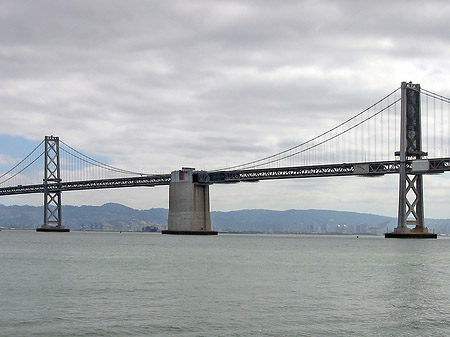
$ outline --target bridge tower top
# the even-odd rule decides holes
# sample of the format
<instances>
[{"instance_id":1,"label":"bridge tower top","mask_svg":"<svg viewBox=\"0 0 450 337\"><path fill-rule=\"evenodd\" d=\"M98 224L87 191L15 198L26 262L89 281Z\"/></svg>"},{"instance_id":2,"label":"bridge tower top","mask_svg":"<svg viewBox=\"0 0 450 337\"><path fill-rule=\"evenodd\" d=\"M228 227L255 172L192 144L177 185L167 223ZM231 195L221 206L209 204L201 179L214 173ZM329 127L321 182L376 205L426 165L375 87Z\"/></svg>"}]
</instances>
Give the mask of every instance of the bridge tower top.
<instances>
[{"instance_id":1,"label":"bridge tower top","mask_svg":"<svg viewBox=\"0 0 450 337\"><path fill-rule=\"evenodd\" d=\"M421 113L420 104L420 84L417 84L402 82L401 87L401 123L400 156L400 160L403 161L408 157L415 157L419 159L423 156L427 156L427 153L422 151Z\"/></svg>"},{"instance_id":2,"label":"bridge tower top","mask_svg":"<svg viewBox=\"0 0 450 337\"><path fill-rule=\"evenodd\" d=\"M44 179L44 183L46 184L51 181L54 182L61 182L61 176L59 154L59 137L49 136L45 136L45 162Z\"/></svg>"}]
</instances>

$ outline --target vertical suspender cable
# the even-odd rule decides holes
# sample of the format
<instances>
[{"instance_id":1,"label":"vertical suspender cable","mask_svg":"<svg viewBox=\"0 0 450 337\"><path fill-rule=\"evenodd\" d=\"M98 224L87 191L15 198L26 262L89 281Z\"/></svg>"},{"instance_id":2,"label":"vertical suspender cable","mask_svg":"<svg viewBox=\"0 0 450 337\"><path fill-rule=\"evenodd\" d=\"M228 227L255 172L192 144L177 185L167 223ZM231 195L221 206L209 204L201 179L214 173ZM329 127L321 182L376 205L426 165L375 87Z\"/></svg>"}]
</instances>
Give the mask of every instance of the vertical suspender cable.
<instances>
[{"instance_id":1,"label":"vertical suspender cable","mask_svg":"<svg viewBox=\"0 0 450 337\"><path fill-rule=\"evenodd\" d=\"M440 157L443 157L444 155L444 148L443 143L444 133L443 129L444 131L443 109L443 101L441 100L441 133L441 142Z\"/></svg>"},{"instance_id":2,"label":"vertical suspender cable","mask_svg":"<svg viewBox=\"0 0 450 337\"><path fill-rule=\"evenodd\" d=\"M345 133L342 135L344 144L343 149L343 154L344 160L342 161L347 162L348 160L348 152L347 154L348 148L348 144L347 133ZM345 124L343 127L344 131L346 129Z\"/></svg>"},{"instance_id":3,"label":"vertical suspender cable","mask_svg":"<svg viewBox=\"0 0 450 337\"><path fill-rule=\"evenodd\" d=\"M428 99L428 95L426 95L426 119L425 117L426 125L426 143L428 153L430 149L429 142L429 108L428 110L429 104Z\"/></svg>"},{"instance_id":4,"label":"vertical suspender cable","mask_svg":"<svg viewBox=\"0 0 450 337\"><path fill-rule=\"evenodd\" d=\"M396 110L397 104L395 104L394 107L394 152L397 151L397 119L397 108Z\"/></svg>"},{"instance_id":5,"label":"vertical suspender cable","mask_svg":"<svg viewBox=\"0 0 450 337\"><path fill-rule=\"evenodd\" d=\"M380 116L380 142L381 158L380 158L382 161L383 157L383 145L384 141L383 136L383 121L384 113L381 113ZM382 112L383 108L383 102L380 102L380 109Z\"/></svg>"},{"instance_id":6,"label":"vertical suspender cable","mask_svg":"<svg viewBox=\"0 0 450 337\"><path fill-rule=\"evenodd\" d=\"M370 115L370 113L371 112L367 111L367 126L366 130L367 146L366 150L365 161L369 161L371 156L370 155L371 146L370 142L371 138L370 133L371 128L370 127L371 120L369 119Z\"/></svg>"},{"instance_id":7,"label":"vertical suspender cable","mask_svg":"<svg viewBox=\"0 0 450 337\"><path fill-rule=\"evenodd\" d=\"M377 129L376 120L377 116L374 116L374 147L374 154L375 162L377 159ZM374 109L373 113L375 114L375 106Z\"/></svg>"},{"instance_id":8,"label":"vertical suspender cable","mask_svg":"<svg viewBox=\"0 0 450 337\"><path fill-rule=\"evenodd\" d=\"M356 146L358 138L358 134L359 128L356 128L355 126L354 131L354 142L352 143L353 153L352 157L352 161L356 162ZM353 121L354 126L356 125L356 120Z\"/></svg>"},{"instance_id":9,"label":"vertical suspender cable","mask_svg":"<svg viewBox=\"0 0 450 337\"><path fill-rule=\"evenodd\" d=\"M389 107L387 117L388 115L387 122L387 130L388 134L387 138L388 142L387 147L387 160L389 160L390 156L390 141L391 143L390 136L390 111L391 107ZM387 101L388 107L389 105L389 98L388 96Z\"/></svg>"},{"instance_id":10,"label":"vertical suspender cable","mask_svg":"<svg viewBox=\"0 0 450 337\"><path fill-rule=\"evenodd\" d=\"M358 157L359 161L363 161L363 156L362 158L364 151L365 153L364 133L364 127L363 118L361 115L361 121L359 122L363 123L361 125L361 131L360 129L361 136L361 140L360 142L361 146L360 151L361 151L359 156Z\"/></svg>"},{"instance_id":11,"label":"vertical suspender cable","mask_svg":"<svg viewBox=\"0 0 450 337\"><path fill-rule=\"evenodd\" d=\"M433 156L435 157L437 156L436 151L436 112L435 105L436 99L433 99Z\"/></svg>"}]
</instances>

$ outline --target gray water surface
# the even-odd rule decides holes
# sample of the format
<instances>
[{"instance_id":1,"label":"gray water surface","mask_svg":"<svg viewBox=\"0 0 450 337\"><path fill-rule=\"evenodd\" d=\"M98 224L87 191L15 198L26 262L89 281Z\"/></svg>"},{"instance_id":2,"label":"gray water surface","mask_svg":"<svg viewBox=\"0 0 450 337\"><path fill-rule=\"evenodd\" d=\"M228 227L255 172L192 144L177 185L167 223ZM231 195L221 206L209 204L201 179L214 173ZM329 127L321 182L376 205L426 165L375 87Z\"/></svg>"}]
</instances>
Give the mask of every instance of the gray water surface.
<instances>
[{"instance_id":1,"label":"gray water surface","mask_svg":"<svg viewBox=\"0 0 450 337\"><path fill-rule=\"evenodd\" d=\"M450 335L450 240L441 238L437 240L400 240L366 236L246 235L219 235L214 237L172 236L150 233L105 233L83 232L59 233L37 233L33 231L0 231L0 336L446 336Z\"/></svg>"}]
</instances>

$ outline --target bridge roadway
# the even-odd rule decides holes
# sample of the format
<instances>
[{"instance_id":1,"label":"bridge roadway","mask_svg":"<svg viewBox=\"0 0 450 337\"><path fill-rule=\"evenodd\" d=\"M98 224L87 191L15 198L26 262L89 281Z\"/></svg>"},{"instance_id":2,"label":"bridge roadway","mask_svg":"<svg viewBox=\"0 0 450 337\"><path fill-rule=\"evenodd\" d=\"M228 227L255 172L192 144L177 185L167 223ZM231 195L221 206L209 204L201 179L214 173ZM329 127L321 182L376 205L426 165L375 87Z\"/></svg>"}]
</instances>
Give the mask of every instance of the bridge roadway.
<instances>
[{"instance_id":1,"label":"bridge roadway","mask_svg":"<svg viewBox=\"0 0 450 337\"><path fill-rule=\"evenodd\" d=\"M264 180L286 179L320 177L345 176L360 176L373 177L388 174L399 173L400 161L383 161L381 162L357 163L331 164L327 165L303 166L277 168L259 169L252 169L225 171L197 171L194 175L194 182L202 184L253 182ZM47 185L43 184L17 186L0 188L0 195L11 195L37 193L44 193L46 187L49 192L129 187L145 186L150 187L162 185L170 185L171 174L156 175L111 179L106 179L66 182L52 182ZM429 169L425 171L414 171L414 173L435 174L442 173L446 171L450 171L450 158L439 158L435 159L426 159L429 163ZM405 162L406 164L408 173L412 173L413 163L412 159Z\"/></svg>"},{"instance_id":2,"label":"bridge roadway","mask_svg":"<svg viewBox=\"0 0 450 337\"><path fill-rule=\"evenodd\" d=\"M265 180L303 178L340 176L378 176L388 174L399 173L400 161L383 161L381 162L357 163L350 163L308 166L286 167L280 168L258 169L252 169L228 171L204 172L199 172L198 182L212 183L235 183L249 181L247 182ZM446 171L450 171L450 158L440 158L436 159L428 159L429 163L429 169L422 172L416 171L413 173L418 173L437 174ZM412 172L412 160L406 161L407 173Z\"/></svg>"}]
</instances>

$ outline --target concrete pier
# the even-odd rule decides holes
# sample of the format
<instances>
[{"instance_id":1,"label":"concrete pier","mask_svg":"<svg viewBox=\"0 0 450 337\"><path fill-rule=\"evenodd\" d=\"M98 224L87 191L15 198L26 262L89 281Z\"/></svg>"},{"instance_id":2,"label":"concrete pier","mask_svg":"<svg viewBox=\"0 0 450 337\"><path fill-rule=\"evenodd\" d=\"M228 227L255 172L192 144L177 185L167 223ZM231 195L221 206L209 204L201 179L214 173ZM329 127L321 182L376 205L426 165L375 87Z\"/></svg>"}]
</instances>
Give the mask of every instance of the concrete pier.
<instances>
[{"instance_id":1,"label":"concrete pier","mask_svg":"<svg viewBox=\"0 0 450 337\"><path fill-rule=\"evenodd\" d=\"M435 239L437 238L437 234L433 233L429 233L427 228L425 227L416 226L415 228L395 228L394 231L395 232L385 233L385 238L389 238L416 239L427 239L425 238Z\"/></svg>"},{"instance_id":2,"label":"concrete pier","mask_svg":"<svg viewBox=\"0 0 450 337\"><path fill-rule=\"evenodd\" d=\"M201 235L217 235L217 231L211 231L210 207L209 198L209 185L195 181L195 169L191 168L184 168L181 170L171 172L171 181L169 189L169 206L168 229L161 232L164 234Z\"/></svg>"},{"instance_id":3,"label":"concrete pier","mask_svg":"<svg viewBox=\"0 0 450 337\"><path fill-rule=\"evenodd\" d=\"M61 225L54 226L44 225L39 228L36 228L36 232L70 232L70 229L65 227Z\"/></svg>"}]
</instances>

